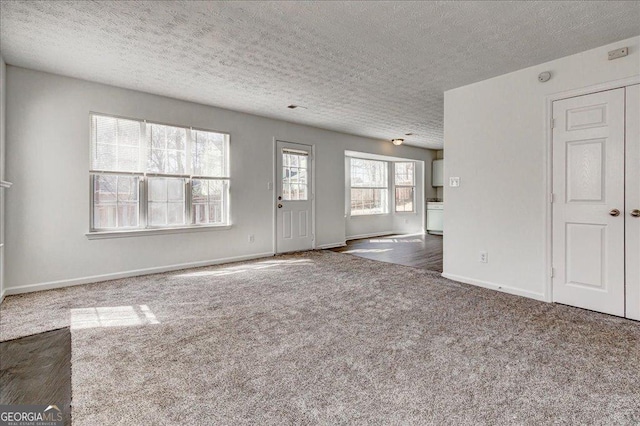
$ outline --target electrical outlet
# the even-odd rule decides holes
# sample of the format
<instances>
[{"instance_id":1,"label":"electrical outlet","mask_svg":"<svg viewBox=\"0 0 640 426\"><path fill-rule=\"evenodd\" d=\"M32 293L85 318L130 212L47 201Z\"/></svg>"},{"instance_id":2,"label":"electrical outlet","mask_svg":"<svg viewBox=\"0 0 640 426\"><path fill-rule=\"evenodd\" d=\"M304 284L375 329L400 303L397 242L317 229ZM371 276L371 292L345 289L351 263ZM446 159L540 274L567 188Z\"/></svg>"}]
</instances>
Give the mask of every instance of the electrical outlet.
<instances>
[{"instance_id":1,"label":"electrical outlet","mask_svg":"<svg viewBox=\"0 0 640 426\"><path fill-rule=\"evenodd\" d=\"M449 180L449 186L452 187L459 187L460 185L460 177L450 177Z\"/></svg>"},{"instance_id":2,"label":"electrical outlet","mask_svg":"<svg viewBox=\"0 0 640 426\"><path fill-rule=\"evenodd\" d=\"M249 243L253 243L255 242L255 238L254 234L250 234L248 237L248 241Z\"/></svg>"},{"instance_id":3,"label":"electrical outlet","mask_svg":"<svg viewBox=\"0 0 640 426\"><path fill-rule=\"evenodd\" d=\"M481 251L479 254L479 261L482 263L488 263L488 253L485 251Z\"/></svg>"}]
</instances>

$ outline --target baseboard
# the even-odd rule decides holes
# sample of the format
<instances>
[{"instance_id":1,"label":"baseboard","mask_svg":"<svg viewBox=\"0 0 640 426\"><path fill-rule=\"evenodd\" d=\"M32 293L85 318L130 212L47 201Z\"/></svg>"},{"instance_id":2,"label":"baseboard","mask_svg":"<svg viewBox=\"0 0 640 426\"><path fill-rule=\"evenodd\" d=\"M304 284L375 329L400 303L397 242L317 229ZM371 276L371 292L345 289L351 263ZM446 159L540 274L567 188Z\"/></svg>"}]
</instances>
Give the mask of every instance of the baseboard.
<instances>
[{"instance_id":1,"label":"baseboard","mask_svg":"<svg viewBox=\"0 0 640 426\"><path fill-rule=\"evenodd\" d=\"M339 243L334 243L324 244L316 247L316 249L321 250L335 248L340 247L344 247L347 245L346 242L341 242Z\"/></svg>"},{"instance_id":2,"label":"baseboard","mask_svg":"<svg viewBox=\"0 0 640 426\"><path fill-rule=\"evenodd\" d=\"M7 295L12 295L37 291L47 290L79 285L132 277L173 271L242 261L264 258L273 256L274 252L267 252L248 255L225 258L220 259L179 264L126 271L122 272L63 280L6 288L2 296Z\"/></svg>"},{"instance_id":3,"label":"baseboard","mask_svg":"<svg viewBox=\"0 0 640 426\"><path fill-rule=\"evenodd\" d=\"M451 274L446 273L442 273L441 276L448 279L484 288L490 289L515 295L529 298L541 301L546 301L544 294L524 290L509 286L494 283Z\"/></svg>"},{"instance_id":4,"label":"baseboard","mask_svg":"<svg viewBox=\"0 0 640 426\"><path fill-rule=\"evenodd\" d=\"M380 237L385 236L393 235L397 234L391 231L387 231L385 232L373 233L348 236L346 237L346 241L368 238Z\"/></svg>"},{"instance_id":5,"label":"baseboard","mask_svg":"<svg viewBox=\"0 0 640 426\"><path fill-rule=\"evenodd\" d=\"M1 293L0 291L0 304L2 303L5 297L6 290L5 292L4 288Z\"/></svg>"}]
</instances>

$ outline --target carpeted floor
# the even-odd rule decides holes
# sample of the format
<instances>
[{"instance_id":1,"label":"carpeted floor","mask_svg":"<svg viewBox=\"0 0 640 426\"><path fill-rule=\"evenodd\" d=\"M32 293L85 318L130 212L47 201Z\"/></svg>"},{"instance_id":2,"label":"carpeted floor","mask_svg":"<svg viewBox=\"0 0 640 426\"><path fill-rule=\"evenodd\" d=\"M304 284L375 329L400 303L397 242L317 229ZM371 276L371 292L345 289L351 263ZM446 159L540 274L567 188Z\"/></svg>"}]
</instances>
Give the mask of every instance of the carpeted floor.
<instances>
[{"instance_id":1,"label":"carpeted floor","mask_svg":"<svg viewBox=\"0 0 640 426\"><path fill-rule=\"evenodd\" d=\"M2 340L70 325L72 332L72 414L75 425L116 424L332 424L640 424L640 323L559 305L549 304L451 282L432 272L329 252L311 252L243 263L176 272L8 297L1 307L0 336Z\"/></svg>"}]
</instances>

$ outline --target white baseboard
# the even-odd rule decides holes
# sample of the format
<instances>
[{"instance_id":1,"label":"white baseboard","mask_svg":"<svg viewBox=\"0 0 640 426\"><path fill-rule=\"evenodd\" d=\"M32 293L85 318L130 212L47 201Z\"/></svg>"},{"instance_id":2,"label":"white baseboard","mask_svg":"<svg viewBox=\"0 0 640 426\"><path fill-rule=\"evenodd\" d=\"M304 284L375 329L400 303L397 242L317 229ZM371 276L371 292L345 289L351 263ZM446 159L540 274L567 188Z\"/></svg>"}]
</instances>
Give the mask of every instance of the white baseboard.
<instances>
[{"instance_id":1,"label":"white baseboard","mask_svg":"<svg viewBox=\"0 0 640 426\"><path fill-rule=\"evenodd\" d=\"M340 247L344 247L347 245L346 242L341 242L337 243L333 243L325 244L315 247L319 250L335 248Z\"/></svg>"},{"instance_id":2,"label":"white baseboard","mask_svg":"<svg viewBox=\"0 0 640 426\"><path fill-rule=\"evenodd\" d=\"M441 276L451 280L473 285L484 288L490 289L515 295L529 298L546 302L545 294L528 291L505 285L498 284L486 281L478 280L466 277L446 273L442 272Z\"/></svg>"},{"instance_id":3,"label":"white baseboard","mask_svg":"<svg viewBox=\"0 0 640 426\"><path fill-rule=\"evenodd\" d=\"M269 257L273 256L274 252L267 252L248 255L225 258L213 260L194 262L149 268L99 275L90 276L71 279L32 284L22 286L6 288L2 297L12 295L37 291L47 290L72 286L112 280L172 271L222 264Z\"/></svg>"},{"instance_id":4,"label":"white baseboard","mask_svg":"<svg viewBox=\"0 0 640 426\"><path fill-rule=\"evenodd\" d=\"M387 232L382 232L366 234L354 235L348 236L346 237L346 241L354 240L359 239L370 238L386 236L397 234L395 232L391 231L385 231Z\"/></svg>"},{"instance_id":5,"label":"white baseboard","mask_svg":"<svg viewBox=\"0 0 640 426\"><path fill-rule=\"evenodd\" d=\"M0 291L0 304L2 303L5 297L6 290L5 292L4 288L1 293Z\"/></svg>"}]
</instances>

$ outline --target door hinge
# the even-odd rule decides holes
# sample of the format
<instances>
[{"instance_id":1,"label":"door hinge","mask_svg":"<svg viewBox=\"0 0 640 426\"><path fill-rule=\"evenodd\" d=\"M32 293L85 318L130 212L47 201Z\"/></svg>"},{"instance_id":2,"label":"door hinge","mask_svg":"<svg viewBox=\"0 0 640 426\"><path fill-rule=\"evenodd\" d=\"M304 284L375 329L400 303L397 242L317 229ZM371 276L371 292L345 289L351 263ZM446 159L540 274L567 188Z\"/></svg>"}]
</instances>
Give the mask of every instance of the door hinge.
<instances>
[{"instance_id":1,"label":"door hinge","mask_svg":"<svg viewBox=\"0 0 640 426\"><path fill-rule=\"evenodd\" d=\"M556 120L557 119L553 118L551 120L551 128L554 129L556 124Z\"/></svg>"},{"instance_id":2,"label":"door hinge","mask_svg":"<svg viewBox=\"0 0 640 426\"><path fill-rule=\"evenodd\" d=\"M554 193L550 193L550 203L554 203L555 201L555 195Z\"/></svg>"},{"instance_id":3,"label":"door hinge","mask_svg":"<svg viewBox=\"0 0 640 426\"><path fill-rule=\"evenodd\" d=\"M553 278L555 274L555 268L551 267L553 268L551 268L550 277Z\"/></svg>"}]
</instances>

